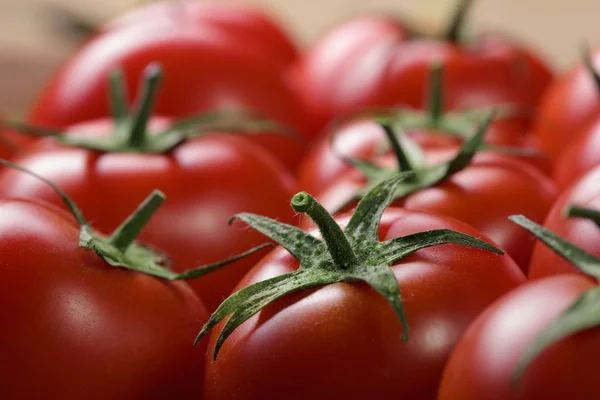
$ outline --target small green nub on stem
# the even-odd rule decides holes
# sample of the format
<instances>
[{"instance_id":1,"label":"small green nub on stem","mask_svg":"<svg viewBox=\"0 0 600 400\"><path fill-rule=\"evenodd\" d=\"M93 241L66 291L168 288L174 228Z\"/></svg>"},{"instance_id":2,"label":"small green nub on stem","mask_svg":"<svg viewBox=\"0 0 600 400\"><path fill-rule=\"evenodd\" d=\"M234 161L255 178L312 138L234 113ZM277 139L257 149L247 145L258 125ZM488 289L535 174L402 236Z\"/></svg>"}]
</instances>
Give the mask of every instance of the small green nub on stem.
<instances>
[{"instance_id":1,"label":"small green nub on stem","mask_svg":"<svg viewBox=\"0 0 600 400\"><path fill-rule=\"evenodd\" d=\"M427 101L430 117L433 122L438 122L443 113L443 81L444 67L441 62L435 62L430 65L429 72L429 83L426 102Z\"/></svg>"},{"instance_id":2,"label":"small green nub on stem","mask_svg":"<svg viewBox=\"0 0 600 400\"><path fill-rule=\"evenodd\" d=\"M160 190L154 190L137 208L112 234L109 242L118 250L124 253L127 249L135 240L143 228L166 199L165 195Z\"/></svg>"},{"instance_id":3,"label":"small green nub on stem","mask_svg":"<svg viewBox=\"0 0 600 400\"><path fill-rule=\"evenodd\" d=\"M292 208L297 212L302 212L312 219L319 229L327 246L333 261L337 267L346 269L357 264L358 261L353 249L344 233L340 227L330 214L309 194L305 192L295 194L291 201Z\"/></svg>"},{"instance_id":4,"label":"small green nub on stem","mask_svg":"<svg viewBox=\"0 0 600 400\"><path fill-rule=\"evenodd\" d=\"M391 146L393 152L397 161L400 172L412 172L413 168L401 145L399 140L395 133L391 123L387 122L380 122L380 125L383 129Z\"/></svg>"},{"instance_id":5,"label":"small green nub on stem","mask_svg":"<svg viewBox=\"0 0 600 400\"><path fill-rule=\"evenodd\" d=\"M569 218L570 217L574 217L585 218L590 220L596 224L600 226L600 210L591 209L574 205L570 205L565 208L564 213L565 217Z\"/></svg>"},{"instance_id":6,"label":"small green nub on stem","mask_svg":"<svg viewBox=\"0 0 600 400\"><path fill-rule=\"evenodd\" d=\"M459 0L456 10L451 19L446 31L445 36L446 40L452 43L457 43L460 39L460 38L466 17L472 3L472 0Z\"/></svg>"},{"instance_id":7,"label":"small green nub on stem","mask_svg":"<svg viewBox=\"0 0 600 400\"><path fill-rule=\"evenodd\" d=\"M109 75L109 90L110 104L112 111L113 118L116 123L123 121L129 116L128 103L122 70L117 68L111 71Z\"/></svg>"},{"instance_id":8,"label":"small green nub on stem","mask_svg":"<svg viewBox=\"0 0 600 400\"><path fill-rule=\"evenodd\" d=\"M144 83L141 87L140 92L136 100L136 109L134 114L130 132L129 143L130 147L134 148L138 148L143 144L146 137L146 132L148 121L152 113L152 109L158 86L162 77L162 67L157 63L151 63L146 68L144 72Z\"/></svg>"}]
</instances>

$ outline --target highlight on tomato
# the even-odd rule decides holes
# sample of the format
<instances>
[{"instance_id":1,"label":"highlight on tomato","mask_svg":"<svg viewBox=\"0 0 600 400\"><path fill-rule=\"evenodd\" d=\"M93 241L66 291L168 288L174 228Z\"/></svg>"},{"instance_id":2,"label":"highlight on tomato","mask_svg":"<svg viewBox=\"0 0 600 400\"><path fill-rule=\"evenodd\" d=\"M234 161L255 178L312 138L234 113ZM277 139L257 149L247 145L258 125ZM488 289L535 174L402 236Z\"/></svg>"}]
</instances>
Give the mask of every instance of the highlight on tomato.
<instances>
[{"instance_id":1,"label":"highlight on tomato","mask_svg":"<svg viewBox=\"0 0 600 400\"><path fill-rule=\"evenodd\" d=\"M288 399L329 398L358 399L392 397L400 393L408 398L431 398L435 396L442 369L452 348L472 319L497 298L524 282L524 276L512 259L490 244L490 240L473 228L456 220L415 211L387 208L400 182L409 175L394 177L374 187L359 204L353 214L344 214L333 217L311 196L304 192L294 195L291 204L294 210L308 215L318 227L321 239L309 232L255 214L243 213L235 217L280 245L244 277L235 290L214 312L199 334L199 340L211 331L204 399L279 399L283 392Z\"/></svg>"},{"instance_id":2,"label":"highlight on tomato","mask_svg":"<svg viewBox=\"0 0 600 400\"><path fill-rule=\"evenodd\" d=\"M238 253L261 242L261 234L237 227L227 228L227 221L231 215L244 211L257 212L288 223L295 222L294 214L288 207L289 199L295 191L295 181L292 175L266 151L251 142L250 136L214 133L220 131L229 132L227 124L235 122L234 116L227 119L225 127L213 114L178 121L150 116L160 73L156 66L151 64L146 71L146 84L133 110L129 111L119 84L113 85L113 118L89 121L69 127L66 132L36 128L20 124L11 124L29 133L45 137L26 147L12 161L55 182L76 202L101 232L113 231L136 205L154 188L162 191L171 199L141 231L140 240L163 249L171 255L173 271L182 272L191 265L211 263ZM261 256L257 254L202 279L190 283L209 310L213 310ZM0 173L0 197L23 197L43 200L62 206L61 198L40 181L5 168ZM106 192L115 201L106 206Z\"/></svg>"}]
</instances>

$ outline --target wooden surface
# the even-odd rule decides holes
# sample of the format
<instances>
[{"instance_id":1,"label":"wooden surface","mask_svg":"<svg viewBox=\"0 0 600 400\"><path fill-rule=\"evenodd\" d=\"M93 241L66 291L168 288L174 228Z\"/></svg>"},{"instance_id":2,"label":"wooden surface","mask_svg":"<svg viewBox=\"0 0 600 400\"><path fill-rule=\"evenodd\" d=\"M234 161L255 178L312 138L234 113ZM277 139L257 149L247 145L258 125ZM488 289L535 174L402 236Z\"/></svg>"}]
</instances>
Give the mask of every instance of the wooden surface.
<instances>
[{"instance_id":1,"label":"wooden surface","mask_svg":"<svg viewBox=\"0 0 600 400\"><path fill-rule=\"evenodd\" d=\"M133 6L137 0L0 0L0 112L13 116L21 116L27 108L38 89L64 59L79 45L67 36L54 12L60 6L91 21L105 21ZM600 11L600 0L478 0L473 8L470 19L475 28L482 27L506 30L539 48L558 67L563 68L568 65L577 57L581 43L600 44L600 26L597 22ZM302 42L308 42L325 29L339 21L368 10L384 10L434 22L442 21L452 8L455 0L247 0L243 2L267 7L282 19L292 33Z\"/></svg>"}]
</instances>

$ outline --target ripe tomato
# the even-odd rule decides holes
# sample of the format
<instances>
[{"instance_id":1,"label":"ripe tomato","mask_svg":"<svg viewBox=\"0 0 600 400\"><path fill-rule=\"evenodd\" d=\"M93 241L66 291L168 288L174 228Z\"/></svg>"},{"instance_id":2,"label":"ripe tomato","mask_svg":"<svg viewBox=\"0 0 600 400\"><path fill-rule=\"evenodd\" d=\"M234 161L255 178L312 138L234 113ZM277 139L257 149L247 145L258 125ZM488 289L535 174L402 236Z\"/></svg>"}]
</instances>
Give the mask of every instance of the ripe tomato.
<instances>
[{"instance_id":1,"label":"ripe tomato","mask_svg":"<svg viewBox=\"0 0 600 400\"><path fill-rule=\"evenodd\" d=\"M111 115L106 101L107 93L106 79L113 68L120 67L126 76L128 93L136 93L141 88L136 79L150 62L159 62L165 70L165 80L155 110L156 114L171 117L180 117L224 107L256 110L268 118L293 127L308 138L314 133L300 104L285 81L282 65L289 62L289 52L258 20L241 10L239 17L243 20L248 16L248 31L244 21L228 23L229 16L236 21L235 6L228 6L232 14L219 6L185 6L189 11L178 13L174 16L156 17L163 8L181 10L177 4L164 4L138 13L148 12L153 15L144 22L136 21L141 17L131 16L132 21L117 23L118 28L105 30L86 43L53 77L42 92L30 112L29 121L37 125L61 128L74 124Z\"/></svg>"},{"instance_id":2,"label":"ripe tomato","mask_svg":"<svg viewBox=\"0 0 600 400\"><path fill-rule=\"evenodd\" d=\"M551 208L544 222L545 227L561 237L594 255L600 256L600 250L597 245L600 241L600 229L590 220L578 218L567 218L564 213L567 206L573 205L596 209L600 208L600 166L597 166L577 181L568 189L561 194ZM540 243L536 243L532 256L529 274L530 279L537 279L553 275L579 272L570 263L557 255L552 250Z\"/></svg>"},{"instance_id":3,"label":"ripe tomato","mask_svg":"<svg viewBox=\"0 0 600 400\"><path fill-rule=\"evenodd\" d=\"M236 329L224 343L216 360L208 359L205 383L205 399L279 399L284 391L289 399L345 399L390 398L400 393L407 398L421 399L434 397L442 370L450 351L472 319L496 298L525 281L522 274L510 257L496 255L486 251L449 244L419 250L391 267L401 291L412 336L406 341L402 341L403 330L396 314L384 298L364 283L336 283L287 295L268 305ZM388 208L383 215L379 230L381 241L430 229L446 228L481 237L480 233L459 221L408 210ZM279 247L262 260L239 284L237 289L296 270L299 265L294 257ZM223 327L222 323L214 328L209 345L214 346L219 333ZM342 215L335 218L342 226L347 223L349 215Z\"/></svg>"},{"instance_id":4,"label":"ripe tomato","mask_svg":"<svg viewBox=\"0 0 600 400\"><path fill-rule=\"evenodd\" d=\"M569 142L575 138L574 133L583 130L600 112L600 90L594 79L589 67L581 63L556 80L548 89L539 105L534 122L532 132L540 138L544 149L552 158L556 160ZM591 56L590 64L596 69L600 69L600 50L595 50Z\"/></svg>"},{"instance_id":5,"label":"ripe tomato","mask_svg":"<svg viewBox=\"0 0 600 400\"><path fill-rule=\"evenodd\" d=\"M600 329L596 327L573 335L554 343L527 367L519 385L515 387L512 380L515 369L519 360L538 334L572 304L580 295L596 286L590 279L573 275L561 275L529 283L514 290L497 301L475 320L456 346L444 371L438 399L443 400L524 400L570 398L579 399L600 397L595 365L600 353ZM569 376L565 378L565 371L569 371Z\"/></svg>"},{"instance_id":6,"label":"ripe tomato","mask_svg":"<svg viewBox=\"0 0 600 400\"><path fill-rule=\"evenodd\" d=\"M295 86L316 125L323 126L335 117L358 111L364 108L404 105L420 108L424 107L423 93L427 83L427 71L431 62L436 61L444 62L447 68L445 103L448 109L454 109L503 103L513 103L521 108L523 115L522 122L526 124L543 91L552 79L551 69L539 56L504 37L492 34L485 34L463 45L454 38L445 41L424 37L407 40L407 28L401 23L395 23L389 17L375 18L359 17L329 31L305 52L296 68Z\"/></svg>"},{"instance_id":7,"label":"ripe tomato","mask_svg":"<svg viewBox=\"0 0 600 400\"><path fill-rule=\"evenodd\" d=\"M344 125L339 131L332 133L333 138L325 135L315 140L298 168L299 188L317 196L328 186L332 184L344 174L352 170L352 166L343 160L339 155L361 159L372 159L377 156L379 144L385 143L385 136L379 124L369 120L361 120ZM424 152L428 162L440 161L451 157L460 146L462 140L445 132L433 129L407 129L403 132L420 145ZM492 144L534 150L540 150L534 137L522 134L522 130L515 121L508 120L499 120L491 124L486 134L486 142ZM544 155L538 156L511 156L533 165L546 174L551 174L552 165ZM498 158L504 158L509 157L497 153Z\"/></svg>"},{"instance_id":8,"label":"ripe tomato","mask_svg":"<svg viewBox=\"0 0 600 400\"><path fill-rule=\"evenodd\" d=\"M55 182L81 207L84 213L102 231L112 231L151 190L159 188L169 199L140 234L141 240L165 250L173 259L173 270L180 271L226 258L261 242L261 235L248 230L228 227L227 221L233 214L243 211L257 212L288 222L295 221L288 204L296 184L289 173L267 153L245 140L231 136L207 136L190 140L163 154L153 154L129 152L102 152L64 145L51 138L41 139L27 147L14 158L14 162ZM240 261L191 284L211 312L259 257L255 256ZM61 205L59 197L43 183L12 170L4 170L0 175L0 197L15 196L42 199ZM100 120L71 127L77 136L104 137L113 130L112 121ZM160 121L155 120L150 123L150 132L154 129ZM105 196L111 196L111 206L106 205Z\"/></svg>"},{"instance_id":9,"label":"ripe tomato","mask_svg":"<svg viewBox=\"0 0 600 400\"><path fill-rule=\"evenodd\" d=\"M92 250L79 247L80 230L73 217L54 205L41 201L3 198L0 202L0 238L1 260L0 301L6 306L0 307L0 363L3 367L0 377L0 398L119 399L158 399L174 396L179 399L196 399L201 398L206 342L194 350L192 343L197 331L208 317L206 309L186 283L165 281L142 273L111 266ZM107 210L121 205L111 192L103 191L95 200Z\"/></svg>"},{"instance_id":10,"label":"ripe tomato","mask_svg":"<svg viewBox=\"0 0 600 400\"><path fill-rule=\"evenodd\" d=\"M600 164L600 156L597 151L600 147L600 118L596 117L593 121L582 130L578 132L561 154L556 162L554 170L554 179L560 189L565 189L575 182L591 169Z\"/></svg>"}]
</instances>

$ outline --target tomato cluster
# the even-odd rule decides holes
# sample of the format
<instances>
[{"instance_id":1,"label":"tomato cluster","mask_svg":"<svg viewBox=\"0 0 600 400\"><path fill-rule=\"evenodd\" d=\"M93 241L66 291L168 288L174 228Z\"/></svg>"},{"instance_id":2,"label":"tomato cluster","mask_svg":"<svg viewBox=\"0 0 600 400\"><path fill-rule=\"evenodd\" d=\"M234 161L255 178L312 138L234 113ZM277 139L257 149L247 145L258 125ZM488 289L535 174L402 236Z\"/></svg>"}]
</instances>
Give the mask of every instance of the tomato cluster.
<instances>
[{"instance_id":1,"label":"tomato cluster","mask_svg":"<svg viewBox=\"0 0 600 400\"><path fill-rule=\"evenodd\" d=\"M43 88L23 123L3 116L0 137L0 332L0 398L123 399L376 399L385 398L478 400L483 399L600 398L593 362L600 351L600 152L600 52L585 51L581 62L566 74L555 76L549 64L533 50L501 34L467 35L462 28L470 2L463 0L442 33L428 32L407 21L385 15L364 15L341 23L303 49L270 14L245 5L165 1L142 6L100 27Z\"/></svg>"}]
</instances>

